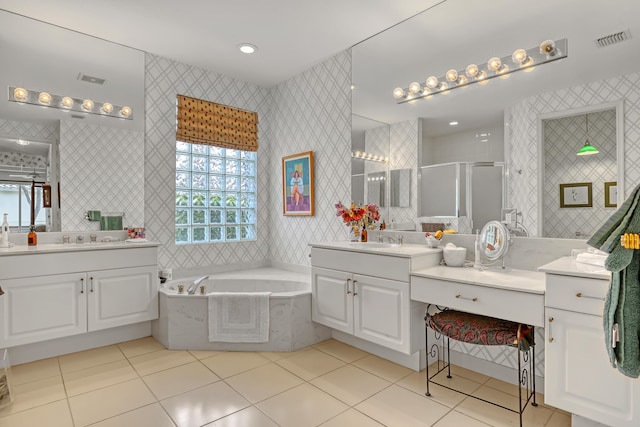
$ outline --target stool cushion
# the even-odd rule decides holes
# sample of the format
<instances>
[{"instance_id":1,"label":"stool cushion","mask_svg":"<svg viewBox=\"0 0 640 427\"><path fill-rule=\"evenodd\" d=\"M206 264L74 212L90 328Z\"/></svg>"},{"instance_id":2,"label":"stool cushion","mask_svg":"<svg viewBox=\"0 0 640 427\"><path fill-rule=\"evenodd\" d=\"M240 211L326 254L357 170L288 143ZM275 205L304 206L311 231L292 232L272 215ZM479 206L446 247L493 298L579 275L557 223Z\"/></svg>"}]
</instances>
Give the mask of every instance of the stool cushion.
<instances>
[{"instance_id":1,"label":"stool cushion","mask_svg":"<svg viewBox=\"0 0 640 427\"><path fill-rule=\"evenodd\" d=\"M446 310L432 315L427 315L427 323L430 328L452 339L468 343L484 345L508 345L513 346L517 345L521 351L528 351L529 347L534 345L532 328L515 322L486 316L452 310Z\"/></svg>"}]
</instances>

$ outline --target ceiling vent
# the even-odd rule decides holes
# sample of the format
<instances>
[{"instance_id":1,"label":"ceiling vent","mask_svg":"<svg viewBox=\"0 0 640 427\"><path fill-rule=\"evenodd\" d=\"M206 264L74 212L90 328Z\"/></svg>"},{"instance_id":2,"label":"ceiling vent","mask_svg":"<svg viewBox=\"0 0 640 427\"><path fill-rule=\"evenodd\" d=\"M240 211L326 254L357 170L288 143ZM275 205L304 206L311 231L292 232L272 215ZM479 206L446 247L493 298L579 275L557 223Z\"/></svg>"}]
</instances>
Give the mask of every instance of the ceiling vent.
<instances>
[{"instance_id":1,"label":"ceiling vent","mask_svg":"<svg viewBox=\"0 0 640 427\"><path fill-rule=\"evenodd\" d=\"M102 78L86 75L82 73L81 72L78 76L78 80L79 80L100 85L104 84L106 80Z\"/></svg>"},{"instance_id":2,"label":"ceiling vent","mask_svg":"<svg viewBox=\"0 0 640 427\"><path fill-rule=\"evenodd\" d=\"M610 34L599 38L594 41L598 47L606 47L618 43L622 42L631 38L631 35L628 29L626 30L615 33Z\"/></svg>"},{"instance_id":3,"label":"ceiling vent","mask_svg":"<svg viewBox=\"0 0 640 427\"><path fill-rule=\"evenodd\" d=\"M85 117L86 116L74 114L71 114L71 117L75 119L84 119Z\"/></svg>"}]
</instances>

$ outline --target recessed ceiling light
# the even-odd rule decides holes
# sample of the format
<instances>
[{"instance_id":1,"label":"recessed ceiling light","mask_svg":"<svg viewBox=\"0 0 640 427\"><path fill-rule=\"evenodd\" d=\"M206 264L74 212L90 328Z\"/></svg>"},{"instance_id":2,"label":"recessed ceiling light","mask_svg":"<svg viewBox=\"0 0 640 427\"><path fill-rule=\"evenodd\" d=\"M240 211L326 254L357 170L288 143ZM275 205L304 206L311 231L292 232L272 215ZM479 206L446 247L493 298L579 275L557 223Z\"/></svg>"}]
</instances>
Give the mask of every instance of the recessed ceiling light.
<instances>
[{"instance_id":1,"label":"recessed ceiling light","mask_svg":"<svg viewBox=\"0 0 640 427\"><path fill-rule=\"evenodd\" d=\"M355 85L351 85L351 90L355 90L356 88L356 86Z\"/></svg>"},{"instance_id":2,"label":"recessed ceiling light","mask_svg":"<svg viewBox=\"0 0 640 427\"><path fill-rule=\"evenodd\" d=\"M248 54L252 54L256 52L258 50L257 46L247 43L243 43L239 45L238 46L238 47L242 53Z\"/></svg>"},{"instance_id":3,"label":"recessed ceiling light","mask_svg":"<svg viewBox=\"0 0 640 427\"><path fill-rule=\"evenodd\" d=\"M450 127L451 126L454 126L459 124L460 123L456 121L453 121L449 122Z\"/></svg>"}]
</instances>

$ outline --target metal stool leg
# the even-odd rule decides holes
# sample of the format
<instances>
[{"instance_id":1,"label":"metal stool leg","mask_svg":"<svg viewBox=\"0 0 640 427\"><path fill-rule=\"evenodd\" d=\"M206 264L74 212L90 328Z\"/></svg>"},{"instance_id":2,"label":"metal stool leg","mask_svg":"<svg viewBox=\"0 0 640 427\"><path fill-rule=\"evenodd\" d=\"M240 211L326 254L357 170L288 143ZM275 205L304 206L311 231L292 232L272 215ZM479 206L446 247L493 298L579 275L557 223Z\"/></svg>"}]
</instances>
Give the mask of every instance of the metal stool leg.
<instances>
[{"instance_id":1,"label":"metal stool leg","mask_svg":"<svg viewBox=\"0 0 640 427\"><path fill-rule=\"evenodd\" d=\"M427 396L431 396L430 390L429 387L430 380L429 369L429 356L430 352L429 347L429 340L428 336L429 334L429 330L427 320L427 315L425 315L425 348L426 370L426 391L425 395Z\"/></svg>"}]
</instances>

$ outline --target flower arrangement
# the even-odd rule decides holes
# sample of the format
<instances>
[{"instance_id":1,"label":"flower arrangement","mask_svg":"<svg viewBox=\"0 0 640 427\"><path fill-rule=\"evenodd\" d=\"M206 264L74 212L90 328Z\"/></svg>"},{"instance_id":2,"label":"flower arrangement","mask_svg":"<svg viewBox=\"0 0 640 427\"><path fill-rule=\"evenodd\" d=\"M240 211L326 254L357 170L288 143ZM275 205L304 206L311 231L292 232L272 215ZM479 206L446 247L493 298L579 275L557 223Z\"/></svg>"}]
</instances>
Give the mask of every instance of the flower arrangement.
<instances>
[{"instance_id":1,"label":"flower arrangement","mask_svg":"<svg viewBox=\"0 0 640 427\"><path fill-rule=\"evenodd\" d=\"M348 208L339 201L335 206L336 208L336 215L342 218L343 221L347 226L352 228L356 235L359 235L361 229L373 229L375 222L380 220L379 208L375 203L371 203L364 205L357 205L352 202Z\"/></svg>"}]
</instances>

